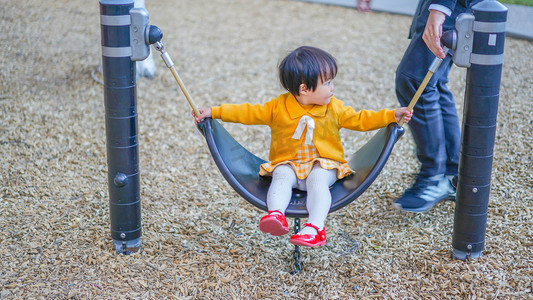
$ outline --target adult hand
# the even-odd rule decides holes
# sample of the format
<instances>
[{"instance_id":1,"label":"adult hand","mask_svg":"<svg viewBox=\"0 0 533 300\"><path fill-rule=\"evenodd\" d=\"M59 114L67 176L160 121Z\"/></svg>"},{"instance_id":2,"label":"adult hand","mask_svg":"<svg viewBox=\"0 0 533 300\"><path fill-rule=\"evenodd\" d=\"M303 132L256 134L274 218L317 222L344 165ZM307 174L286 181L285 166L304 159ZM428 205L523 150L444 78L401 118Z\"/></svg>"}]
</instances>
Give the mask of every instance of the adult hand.
<instances>
[{"instance_id":1,"label":"adult hand","mask_svg":"<svg viewBox=\"0 0 533 300\"><path fill-rule=\"evenodd\" d=\"M443 12L436 10L430 10L430 12L425 28L423 35L423 39L431 52L436 56L440 58L445 58L445 54L441 46L440 39L442 35L442 24L444 23L446 16Z\"/></svg>"}]
</instances>

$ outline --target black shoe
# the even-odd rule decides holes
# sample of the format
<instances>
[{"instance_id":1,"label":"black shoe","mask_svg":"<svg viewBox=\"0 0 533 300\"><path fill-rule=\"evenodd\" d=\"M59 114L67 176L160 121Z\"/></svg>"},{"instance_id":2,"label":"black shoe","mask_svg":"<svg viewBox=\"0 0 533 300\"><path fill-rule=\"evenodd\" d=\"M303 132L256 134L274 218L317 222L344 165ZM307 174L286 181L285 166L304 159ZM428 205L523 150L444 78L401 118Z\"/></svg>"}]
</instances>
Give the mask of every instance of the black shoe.
<instances>
[{"instance_id":1,"label":"black shoe","mask_svg":"<svg viewBox=\"0 0 533 300\"><path fill-rule=\"evenodd\" d=\"M448 200L455 202L456 198L456 192L458 181L458 176L456 175L446 175L446 177L450 182L451 185L453 189L453 191L450 195Z\"/></svg>"},{"instance_id":2,"label":"black shoe","mask_svg":"<svg viewBox=\"0 0 533 300\"><path fill-rule=\"evenodd\" d=\"M430 177L417 177L415 182L412 187L406 190L403 196L394 201L394 206L400 209L411 212L424 212L432 208L434 205L443 200L451 198L455 199L455 188L447 176L441 175Z\"/></svg>"}]
</instances>

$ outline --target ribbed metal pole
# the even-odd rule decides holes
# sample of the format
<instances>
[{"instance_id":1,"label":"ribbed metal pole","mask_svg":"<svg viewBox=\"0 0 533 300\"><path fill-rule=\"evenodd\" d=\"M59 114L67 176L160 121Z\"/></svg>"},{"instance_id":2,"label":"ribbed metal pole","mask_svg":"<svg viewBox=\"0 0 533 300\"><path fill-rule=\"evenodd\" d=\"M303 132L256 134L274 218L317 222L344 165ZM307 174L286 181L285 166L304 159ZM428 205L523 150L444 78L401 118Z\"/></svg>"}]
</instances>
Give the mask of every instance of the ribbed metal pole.
<instances>
[{"instance_id":1,"label":"ribbed metal pole","mask_svg":"<svg viewBox=\"0 0 533 300\"><path fill-rule=\"evenodd\" d=\"M479 257L484 248L487 219L494 145L495 139L497 117L505 37L505 28L507 17L507 8L495 0L485 0L473 6L472 9L475 19L473 27L474 34L470 66L467 72L467 80L465 98L464 114L462 126L462 139L455 213L453 239L453 256L458 259L475 258Z\"/></svg>"},{"instance_id":2,"label":"ribbed metal pole","mask_svg":"<svg viewBox=\"0 0 533 300\"><path fill-rule=\"evenodd\" d=\"M136 85L135 62L131 60L132 53L130 42L130 27L131 21L129 12L134 6L133 0L100 0L100 9L103 74L107 151L109 200L110 212L111 234L117 253L129 254L139 250L141 243L141 217L140 194L137 112L136 103Z\"/></svg>"}]
</instances>

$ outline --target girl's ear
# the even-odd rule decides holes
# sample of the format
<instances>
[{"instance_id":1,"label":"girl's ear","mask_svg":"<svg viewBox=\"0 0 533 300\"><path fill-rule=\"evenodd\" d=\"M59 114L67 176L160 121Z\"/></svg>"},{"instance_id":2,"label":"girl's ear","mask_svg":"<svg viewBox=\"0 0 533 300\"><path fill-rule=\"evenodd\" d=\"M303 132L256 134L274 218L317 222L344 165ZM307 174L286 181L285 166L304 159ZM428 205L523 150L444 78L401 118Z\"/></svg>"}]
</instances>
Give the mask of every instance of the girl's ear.
<instances>
[{"instance_id":1,"label":"girl's ear","mask_svg":"<svg viewBox=\"0 0 533 300\"><path fill-rule=\"evenodd\" d=\"M302 95L307 95L308 91L307 87L303 82L301 85L300 83L299 90L299 94Z\"/></svg>"}]
</instances>

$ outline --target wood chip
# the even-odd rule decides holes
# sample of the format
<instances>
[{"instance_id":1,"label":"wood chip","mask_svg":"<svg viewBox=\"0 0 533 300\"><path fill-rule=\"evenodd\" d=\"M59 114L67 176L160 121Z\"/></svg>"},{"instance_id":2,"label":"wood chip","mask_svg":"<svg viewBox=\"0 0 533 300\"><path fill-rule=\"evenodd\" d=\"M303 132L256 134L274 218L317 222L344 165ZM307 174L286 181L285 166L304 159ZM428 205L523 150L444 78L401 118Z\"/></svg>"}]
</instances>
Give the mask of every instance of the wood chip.
<instances>
[{"instance_id":1,"label":"wood chip","mask_svg":"<svg viewBox=\"0 0 533 300\"><path fill-rule=\"evenodd\" d=\"M137 81L137 103L142 212L142 251L128 256L115 254L110 236L103 86L91 78L101 61L100 13L95 1L29 0L4 3L0 15L0 158L0 299L78 298L83 299L281 299L292 298L317 299L532 299L533 233L532 119L533 81L533 42L510 38L506 40L485 249L481 258L464 262L451 259L454 203L444 201L425 214L409 214L394 210L390 204L411 184L418 169L413 140L408 129L377 180L362 196L342 210L330 215L327 222L328 245L315 249L301 249L302 274L292 275L294 246L288 242L289 236L273 237L260 233L257 224L263 213L237 195L218 172L204 140L192 122L191 111L168 70L156 54L157 75L153 80L142 78ZM321 47L336 56L340 70L335 80L336 96L357 109L395 108L394 73L406 47L411 17L373 12L360 14L356 9L290 0L206 0L184 1L148 1L151 23L163 29L165 47L198 106L203 107L224 103L265 102L283 92L276 76L276 65L286 52L304 44ZM269 132L266 127L224 124L239 142L259 157L268 158ZM451 69L449 86L455 96L458 112L462 116L466 71L455 67ZM372 133L341 131L347 156L371 138Z\"/></svg>"}]
</instances>

